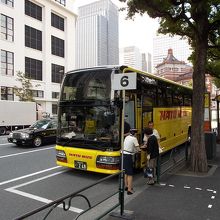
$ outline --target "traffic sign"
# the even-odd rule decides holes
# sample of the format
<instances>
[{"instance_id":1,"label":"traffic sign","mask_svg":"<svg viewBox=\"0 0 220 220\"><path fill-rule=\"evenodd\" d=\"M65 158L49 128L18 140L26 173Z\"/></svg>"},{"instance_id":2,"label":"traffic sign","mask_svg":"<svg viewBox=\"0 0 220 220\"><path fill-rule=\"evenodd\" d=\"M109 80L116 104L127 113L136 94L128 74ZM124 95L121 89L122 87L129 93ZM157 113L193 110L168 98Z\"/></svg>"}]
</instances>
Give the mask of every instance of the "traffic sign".
<instances>
[{"instance_id":1,"label":"traffic sign","mask_svg":"<svg viewBox=\"0 0 220 220\"><path fill-rule=\"evenodd\" d=\"M112 81L112 86L113 90L129 90L136 89L136 83L137 73L135 72L130 72L132 73L114 74Z\"/></svg>"}]
</instances>

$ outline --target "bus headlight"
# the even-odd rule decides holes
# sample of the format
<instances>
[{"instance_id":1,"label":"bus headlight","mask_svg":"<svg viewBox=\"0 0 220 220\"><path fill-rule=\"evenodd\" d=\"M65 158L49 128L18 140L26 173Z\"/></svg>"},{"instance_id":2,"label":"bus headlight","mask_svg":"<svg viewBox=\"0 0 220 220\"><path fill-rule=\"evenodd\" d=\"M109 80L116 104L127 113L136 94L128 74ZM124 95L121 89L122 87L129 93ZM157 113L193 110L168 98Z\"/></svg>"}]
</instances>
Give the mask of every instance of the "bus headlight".
<instances>
[{"instance_id":1,"label":"bus headlight","mask_svg":"<svg viewBox=\"0 0 220 220\"><path fill-rule=\"evenodd\" d=\"M99 155L98 157L97 155L96 164L97 168L108 169L115 170L119 169L120 165L120 156L105 156Z\"/></svg>"},{"instance_id":2,"label":"bus headlight","mask_svg":"<svg viewBox=\"0 0 220 220\"><path fill-rule=\"evenodd\" d=\"M56 157L57 161L63 162L67 162L67 158L65 152L62 150L56 150Z\"/></svg>"}]
</instances>

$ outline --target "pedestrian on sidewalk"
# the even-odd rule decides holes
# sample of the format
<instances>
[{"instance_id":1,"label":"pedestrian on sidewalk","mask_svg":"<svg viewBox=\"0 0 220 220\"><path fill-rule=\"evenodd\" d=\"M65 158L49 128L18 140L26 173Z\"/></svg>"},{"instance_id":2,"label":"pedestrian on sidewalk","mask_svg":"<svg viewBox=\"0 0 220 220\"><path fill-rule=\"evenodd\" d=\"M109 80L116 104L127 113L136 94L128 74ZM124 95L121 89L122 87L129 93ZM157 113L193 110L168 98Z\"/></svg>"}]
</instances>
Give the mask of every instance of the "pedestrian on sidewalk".
<instances>
[{"instance_id":1,"label":"pedestrian on sidewalk","mask_svg":"<svg viewBox=\"0 0 220 220\"><path fill-rule=\"evenodd\" d=\"M149 121L148 124L148 128L151 128L153 131L153 135L156 136L158 142L159 148L159 153L162 153L163 151L163 149L160 145L160 136L158 131L154 128L154 124L153 121ZM146 148L148 138L146 134L145 135L145 131L144 134L143 141Z\"/></svg>"},{"instance_id":2,"label":"pedestrian on sidewalk","mask_svg":"<svg viewBox=\"0 0 220 220\"><path fill-rule=\"evenodd\" d=\"M135 153L139 151L139 144L137 139L135 136L135 135L137 131L134 129L130 129L130 133L129 135L125 137L124 141L123 158L123 168L125 172L125 190L126 190L128 195L134 194L133 193L133 173L134 175L133 166L133 160Z\"/></svg>"},{"instance_id":3,"label":"pedestrian on sidewalk","mask_svg":"<svg viewBox=\"0 0 220 220\"><path fill-rule=\"evenodd\" d=\"M147 143L141 147L141 149L146 150L147 154L147 169L150 170L148 169L152 170L152 177L149 177L148 180L147 184L152 185L156 182L156 171L157 159L159 155L159 146L158 141L156 137L153 133L153 129L148 127L144 131L145 136L146 134L147 139Z\"/></svg>"}]
</instances>

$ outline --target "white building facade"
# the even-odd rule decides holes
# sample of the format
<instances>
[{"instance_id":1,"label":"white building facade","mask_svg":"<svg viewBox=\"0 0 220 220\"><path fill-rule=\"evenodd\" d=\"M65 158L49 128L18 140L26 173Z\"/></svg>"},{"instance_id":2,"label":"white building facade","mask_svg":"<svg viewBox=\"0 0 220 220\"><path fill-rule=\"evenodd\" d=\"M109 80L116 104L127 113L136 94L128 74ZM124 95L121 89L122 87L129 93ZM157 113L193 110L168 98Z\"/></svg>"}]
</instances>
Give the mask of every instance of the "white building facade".
<instances>
[{"instance_id":1,"label":"white building facade","mask_svg":"<svg viewBox=\"0 0 220 220\"><path fill-rule=\"evenodd\" d=\"M75 68L75 29L76 15L71 8L75 0L21 0L17 1L13 0L5 0L0 2L1 29L0 46L1 53L0 66L0 100L12 100L16 101L20 99L14 95L13 86L21 87L20 83L16 80L18 71L24 72L26 76L30 78L33 86L33 96L37 103L41 105L42 110L50 114L57 114L57 103L60 90L60 85L64 72Z\"/></svg>"},{"instance_id":2,"label":"white building facade","mask_svg":"<svg viewBox=\"0 0 220 220\"><path fill-rule=\"evenodd\" d=\"M118 10L117 6L113 4L110 0L102 0L83 6L79 7L78 11L78 15L76 29L76 68L83 68L104 65L114 65L119 63L119 47L118 16Z\"/></svg>"},{"instance_id":3,"label":"white building facade","mask_svg":"<svg viewBox=\"0 0 220 220\"><path fill-rule=\"evenodd\" d=\"M180 37L178 36L171 37L167 35L159 35L153 38L153 66L154 68L159 64L163 62L164 57L168 56L167 55L167 51L171 48L176 57L181 61L183 61L187 64L189 64L188 58L191 54L192 50L191 52L190 47L187 41L187 40L180 39Z\"/></svg>"}]
</instances>

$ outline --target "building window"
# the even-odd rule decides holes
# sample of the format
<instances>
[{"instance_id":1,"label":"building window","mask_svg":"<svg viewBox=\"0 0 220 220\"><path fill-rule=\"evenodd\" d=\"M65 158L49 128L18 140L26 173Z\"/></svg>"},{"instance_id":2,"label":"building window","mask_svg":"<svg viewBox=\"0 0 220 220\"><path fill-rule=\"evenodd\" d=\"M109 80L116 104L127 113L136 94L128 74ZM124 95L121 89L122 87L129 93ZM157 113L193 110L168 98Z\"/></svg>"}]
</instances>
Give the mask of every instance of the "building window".
<instances>
[{"instance_id":1,"label":"building window","mask_svg":"<svg viewBox=\"0 0 220 220\"><path fill-rule=\"evenodd\" d=\"M60 3L60 4L65 6L66 4L66 0L54 0L59 3Z\"/></svg>"},{"instance_id":2,"label":"building window","mask_svg":"<svg viewBox=\"0 0 220 220\"><path fill-rule=\"evenodd\" d=\"M28 47L42 51L42 32L36 29L29 26L25 25L25 46Z\"/></svg>"},{"instance_id":3,"label":"building window","mask_svg":"<svg viewBox=\"0 0 220 220\"><path fill-rule=\"evenodd\" d=\"M14 25L13 18L9 17L5 15L1 14L1 39L7 40L9 41L13 41L14 39Z\"/></svg>"},{"instance_id":4,"label":"building window","mask_svg":"<svg viewBox=\"0 0 220 220\"><path fill-rule=\"evenodd\" d=\"M1 0L1 2L9 6L13 7L14 5L14 0Z\"/></svg>"},{"instance_id":5,"label":"building window","mask_svg":"<svg viewBox=\"0 0 220 220\"><path fill-rule=\"evenodd\" d=\"M52 104L52 113L53 115L57 115L58 110L57 105L58 104Z\"/></svg>"},{"instance_id":6,"label":"building window","mask_svg":"<svg viewBox=\"0 0 220 220\"><path fill-rule=\"evenodd\" d=\"M38 20L42 21L42 8L39 6L28 0L25 0L25 14L34 18Z\"/></svg>"},{"instance_id":7,"label":"building window","mask_svg":"<svg viewBox=\"0 0 220 220\"><path fill-rule=\"evenodd\" d=\"M1 74L3 75L7 75L11 76L14 75L14 53L8 51L2 50L1 51Z\"/></svg>"},{"instance_id":8,"label":"building window","mask_svg":"<svg viewBox=\"0 0 220 220\"><path fill-rule=\"evenodd\" d=\"M52 98L55 99L59 99L59 92L52 92Z\"/></svg>"},{"instance_id":9,"label":"building window","mask_svg":"<svg viewBox=\"0 0 220 220\"><path fill-rule=\"evenodd\" d=\"M1 100L14 100L14 91L12 87L6 87L2 86L1 89Z\"/></svg>"},{"instance_id":10,"label":"building window","mask_svg":"<svg viewBox=\"0 0 220 220\"><path fill-rule=\"evenodd\" d=\"M61 17L53 13L51 13L51 26L52 26L61 30L64 31L64 18Z\"/></svg>"},{"instance_id":11,"label":"building window","mask_svg":"<svg viewBox=\"0 0 220 220\"><path fill-rule=\"evenodd\" d=\"M51 49L51 53L54 55L61 56L59 57L64 57L64 40L61 39L53 36L51 36L51 45L52 45Z\"/></svg>"},{"instance_id":12,"label":"building window","mask_svg":"<svg viewBox=\"0 0 220 220\"><path fill-rule=\"evenodd\" d=\"M44 91L40 90L31 90L32 92L33 97L44 98Z\"/></svg>"},{"instance_id":13,"label":"building window","mask_svg":"<svg viewBox=\"0 0 220 220\"><path fill-rule=\"evenodd\" d=\"M63 78L64 72L64 66L56 65L57 64L52 64L51 69L52 67L52 74L51 79L52 77L52 82L57 83L61 83Z\"/></svg>"},{"instance_id":14,"label":"building window","mask_svg":"<svg viewBox=\"0 0 220 220\"><path fill-rule=\"evenodd\" d=\"M42 61L26 57L25 58L25 73L26 77L31 78L29 79L42 80Z\"/></svg>"}]
</instances>

